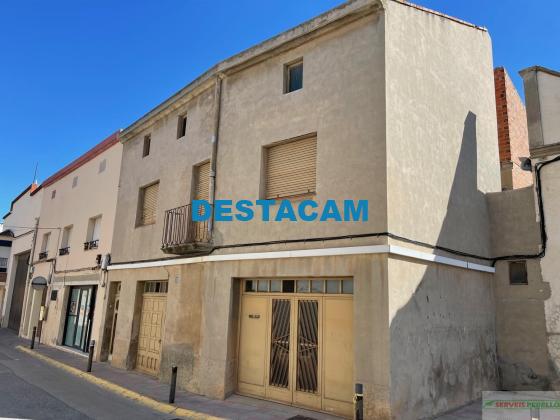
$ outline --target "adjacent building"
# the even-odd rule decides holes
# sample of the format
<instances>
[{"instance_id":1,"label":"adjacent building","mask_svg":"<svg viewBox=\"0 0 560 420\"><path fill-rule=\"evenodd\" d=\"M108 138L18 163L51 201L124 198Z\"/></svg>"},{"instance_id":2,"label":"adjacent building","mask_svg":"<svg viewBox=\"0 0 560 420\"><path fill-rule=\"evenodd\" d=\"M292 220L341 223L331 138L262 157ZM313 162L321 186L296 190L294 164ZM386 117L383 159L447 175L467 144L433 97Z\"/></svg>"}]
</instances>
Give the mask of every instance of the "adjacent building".
<instances>
[{"instance_id":1,"label":"adjacent building","mask_svg":"<svg viewBox=\"0 0 560 420\"><path fill-rule=\"evenodd\" d=\"M61 345L83 352L87 352L90 340L102 341L104 332L102 328L105 312L107 278L103 267L107 264L112 244L116 202L122 148L116 132L44 181L39 188L42 193L42 200L36 240L31 260L32 270L32 282L39 284L44 283L47 287L28 287L26 293L24 318L22 323L21 336L28 337L32 334L33 327L37 327L40 342L52 345Z\"/></svg>"},{"instance_id":2,"label":"adjacent building","mask_svg":"<svg viewBox=\"0 0 560 420\"><path fill-rule=\"evenodd\" d=\"M4 231L2 225L0 225L0 315L2 312L2 310L5 293L7 274L8 263L11 252L11 249L13 237L13 232L9 230Z\"/></svg>"},{"instance_id":3,"label":"adjacent building","mask_svg":"<svg viewBox=\"0 0 560 420\"><path fill-rule=\"evenodd\" d=\"M111 331L102 347L114 366L137 370L168 380L172 365L179 366L179 387L218 399L234 392L347 416L351 415L354 384L363 383L367 418L415 418L435 415L476 399L482 390L498 386L493 289L492 245L486 193L501 191L491 41L485 29L406 2L357 0L345 4L220 63L121 132L123 154L109 275L107 312L103 328ZM190 203L194 200L276 200L269 209L273 219L283 199L297 205L312 199L322 206L329 200L369 200L367 222L303 222L250 220L192 222Z\"/></svg>"},{"instance_id":4,"label":"adjacent building","mask_svg":"<svg viewBox=\"0 0 560 420\"><path fill-rule=\"evenodd\" d=\"M502 190L509 190L531 186L533 182L532 173L521 168L521 159L529 157L529 148L526 111L525 106L507 72L503 67L494 68L496 107L500 161L502 184Z\"/></svg>"},{"instance_id":5,"label":"adjacent building","mask_svg":"<svg viewBox=\"0 0 560 420\"><path fill-rule=\"evenodd\" d=\"M31 275L29 263L36 233L36 228L40 214L42 195L42 190L38 188L38 184L34 182L24 189L11 203L9 212L4 217L4 230L12 234L10 251L7 262L5 290L1 307L1 326L9 328L19 333L22 325L25 291Z\"/></svg>"}]
</instances>

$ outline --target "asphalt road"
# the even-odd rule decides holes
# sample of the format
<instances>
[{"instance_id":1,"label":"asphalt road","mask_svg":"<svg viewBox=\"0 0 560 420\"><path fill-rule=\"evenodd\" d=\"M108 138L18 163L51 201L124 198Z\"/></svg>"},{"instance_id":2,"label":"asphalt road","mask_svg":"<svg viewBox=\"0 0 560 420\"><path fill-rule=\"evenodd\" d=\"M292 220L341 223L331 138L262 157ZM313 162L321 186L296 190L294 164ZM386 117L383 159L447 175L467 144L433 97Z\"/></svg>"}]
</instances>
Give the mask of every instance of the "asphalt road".
<instances>
[{"instance_id":1,"label":"asphalt road","mask_svg":"<svg viewBox=\"0 0 560 420\"><path fill-rule=\"evenodd\" d=\"M0 418L41 419L116 419L120 420L131 419L173 419L177 416L163 414L155 411L105 390L38 360L14 348L16 343L13 335L0 328Z\"/></svg>"}]
</instances>

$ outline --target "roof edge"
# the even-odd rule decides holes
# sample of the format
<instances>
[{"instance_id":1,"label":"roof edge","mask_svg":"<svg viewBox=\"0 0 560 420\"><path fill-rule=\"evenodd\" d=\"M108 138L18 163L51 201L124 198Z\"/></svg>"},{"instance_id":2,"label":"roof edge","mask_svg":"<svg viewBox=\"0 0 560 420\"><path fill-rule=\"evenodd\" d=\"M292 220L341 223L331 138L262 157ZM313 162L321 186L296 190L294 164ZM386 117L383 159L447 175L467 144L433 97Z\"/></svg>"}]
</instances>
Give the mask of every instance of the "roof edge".
<instances>
[{"instance_id":1,"label":"roof edge","mask_svg":"<svg viewBox=\"0 0 560 420\"><path fill-rule=\"evenodd\" d=\"M406 0L391 0L391 1L422 11L447 19L466 26L483 31L484 32L488 32L487 27L479 26L464 20L455 17L423 6L410 2Z\"/></svg>"},{"instance_id":2,"label":"roof edge","mask_svg":"<svg viewBox=\"0 0 560 420\"><path fill-rule=\"evenodd\" d=\"M329 28L336 29L336 23L345 22L349 19L354 20L379 10L385 9L386 0L352 0L342 4L285 31L219 62L170 97L142 116L123 130L120 137L123 144L146 127L148 122L156 118L167 110L173 110L181 106L189 97L204 91L212 85L214 78L249 66L263 60L270 54L300 40L306 41L311 36ZM185 101L177 104L181 100Z\"/></svg>"},{"instance_id":3,"label":"roof edge","mask_svg":"<svg viewBox=\"0 0 560 420\"><path fill-rule=\"evenodd\" d=\"M43 188L53 184L76 170L119 142L119 131L116 131L108 137L80 156L46 179L32 194Z\"/></svg>"},{"instance_id":4,"label":"roof edge","mask_svg":"<svg viewBox=\"0 0 560 420\"><path fill-rule=\"evenodd\" d=\"M553 70L539 65L533 65L535 66L528 67L519 71L519 75L523 76L528 73L540 71L541 72L548 73L548 74L560 77L560 71Z\"/></svg>"}]
</instances>

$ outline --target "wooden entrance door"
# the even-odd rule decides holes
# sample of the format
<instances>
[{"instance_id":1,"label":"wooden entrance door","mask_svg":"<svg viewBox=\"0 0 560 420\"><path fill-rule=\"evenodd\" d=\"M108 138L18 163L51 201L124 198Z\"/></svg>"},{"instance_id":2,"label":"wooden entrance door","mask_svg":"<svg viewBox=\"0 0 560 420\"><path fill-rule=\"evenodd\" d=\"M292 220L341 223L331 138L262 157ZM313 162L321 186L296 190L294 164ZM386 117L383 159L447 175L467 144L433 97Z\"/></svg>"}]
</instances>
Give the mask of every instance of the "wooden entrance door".
<instances>
[{"instance_id":1,"label":"wooden entrance door","mask_svg":"<svg viewBox=\"0 0 560 420\"><path fill-rule=\"evenodd\" d=\"M351 279L335 280L326 280L314 279L310 280L283 280L290 282L287 287L273 283L281 280L247 280L259 284L245 286L241 299L238 388L240 393L257 396L290 404L347 416L352 414L353 373L353 304Z\"/></svg>"},{"instance_id":2,"label":"wooden entrance door","mask_svg":"<svg viewBox=\"0 0 560 420\"><path fill-rule=\"evenodd\" d=\"M158 375L160 370L162 333L165 321L167 290L167 282L146 282L143 295L138 347L136 365L136 369L145 373L156 376Z\"/></svg>"}]
</instances>

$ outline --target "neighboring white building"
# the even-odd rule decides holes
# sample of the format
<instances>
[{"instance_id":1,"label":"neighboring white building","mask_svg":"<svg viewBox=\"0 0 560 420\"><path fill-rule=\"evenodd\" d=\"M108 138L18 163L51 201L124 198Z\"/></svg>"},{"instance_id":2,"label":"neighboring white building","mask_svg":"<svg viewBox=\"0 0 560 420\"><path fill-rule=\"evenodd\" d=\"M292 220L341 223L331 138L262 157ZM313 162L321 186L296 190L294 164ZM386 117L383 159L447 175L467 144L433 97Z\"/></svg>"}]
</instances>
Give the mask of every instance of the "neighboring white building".
<instances>
[{"instance_id":1,"label":"neighboring white building","mask_svg":"<svg viewBox=\"0 0 560 420\"><path fill-rule=\"evenodd\" d=\"M19 332L21 324L22 313L26 282L28 275L28 265L34 234L34 227L39 216L41 203L42 193L37 183L33 183L20 193L11 203L10 210L4 217L4 228L14 233L7 263L5 293L1 296L0 312L1 326L10 328Z\"/></svg>"}]
</instances>

